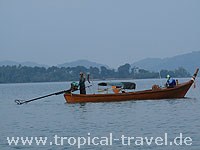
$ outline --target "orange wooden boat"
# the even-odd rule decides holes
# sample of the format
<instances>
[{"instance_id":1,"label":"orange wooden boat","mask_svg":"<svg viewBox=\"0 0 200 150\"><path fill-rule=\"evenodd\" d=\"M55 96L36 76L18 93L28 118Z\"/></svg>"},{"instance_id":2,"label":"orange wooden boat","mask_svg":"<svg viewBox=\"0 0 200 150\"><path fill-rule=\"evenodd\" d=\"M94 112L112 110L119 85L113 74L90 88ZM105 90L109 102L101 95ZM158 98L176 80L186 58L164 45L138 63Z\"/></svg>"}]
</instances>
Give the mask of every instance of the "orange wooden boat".
<instances>
[{"instance_id":1,"label":"orange wooden boat","mask_svg":"<svg viewBox=\"0 0 200 150\"><path fill-rule=\"evenodd\" d=\"M187 82L179 84L172 88L165 88L155 87L154 85L154 88L147 90L131 92L120 93L108 94L85 94L87 95L81 94L65 93L64 96L66 100L67 103L76 103L95 102L112 102L119 101L138 100L151 100L168 99L172 99L181 98L185 97L186 94L190 88L194 81L198 73L199 69L198 67L192 78Z\"/></svg>"}]
</instances>

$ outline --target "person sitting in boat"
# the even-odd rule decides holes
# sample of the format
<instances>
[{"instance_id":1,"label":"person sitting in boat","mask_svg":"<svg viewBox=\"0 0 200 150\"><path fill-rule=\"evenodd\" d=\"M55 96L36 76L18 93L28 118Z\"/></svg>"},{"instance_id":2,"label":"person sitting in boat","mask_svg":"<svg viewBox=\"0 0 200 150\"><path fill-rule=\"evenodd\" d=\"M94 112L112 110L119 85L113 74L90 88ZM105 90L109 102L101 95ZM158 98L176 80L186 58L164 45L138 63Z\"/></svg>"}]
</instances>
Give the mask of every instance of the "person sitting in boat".
<instances>
[{"instance_id":1,"label":"person sitting in boat","mask_svg":"<svg viewBox=\"0 0 200 150\"><path fill-rule=\"evenodd\" d=\"M176 83L175 79L171 78L170 75L167 75L167 79L166 86L168 88L172 88L176 86Z\"/></svg>"}]
</instances>

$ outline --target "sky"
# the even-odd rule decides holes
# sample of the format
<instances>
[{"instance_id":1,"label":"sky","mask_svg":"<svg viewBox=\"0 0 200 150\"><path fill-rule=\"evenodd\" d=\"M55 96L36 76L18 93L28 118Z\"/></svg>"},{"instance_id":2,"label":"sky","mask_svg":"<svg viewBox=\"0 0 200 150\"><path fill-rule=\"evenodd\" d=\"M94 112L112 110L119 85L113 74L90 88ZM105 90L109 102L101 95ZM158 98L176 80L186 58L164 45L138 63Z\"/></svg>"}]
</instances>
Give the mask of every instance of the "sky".
<instances>
[{"instance_id":1,"label":"sky","mask_svg":"<svg viewBox=\"0 0 200 150\"><path fill-rule=\"evenodd\" d=\"M126 63L130 63L146 58L165 58L200 50L200 0L0 0L0 61L9 60L22 62L23 61L31 61L48 65L55 65L81 59L85 59L99 63L105 64L112 67L117 67Z\"/></svg>"}]
</instances>

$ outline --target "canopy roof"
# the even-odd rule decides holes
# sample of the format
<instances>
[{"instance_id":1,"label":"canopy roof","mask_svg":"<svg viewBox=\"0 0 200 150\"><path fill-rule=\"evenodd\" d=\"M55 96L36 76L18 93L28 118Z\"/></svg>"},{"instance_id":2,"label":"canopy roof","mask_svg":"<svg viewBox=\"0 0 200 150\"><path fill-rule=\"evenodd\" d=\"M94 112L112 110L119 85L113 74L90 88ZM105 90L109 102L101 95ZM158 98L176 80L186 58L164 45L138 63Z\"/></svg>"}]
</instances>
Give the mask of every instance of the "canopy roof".
<instances>
[{"instance_id":1,"label":"canopy roof","mask_svg":"<svg viewBox=\"0 0 200 150\"><path fill-rule=\"evenodd\" d=\"M97 84L100 86L115 86L119 88L128 89L135 89L136 88L136 84L133 82L102 82Z\"/></svg>"}]
</instances>

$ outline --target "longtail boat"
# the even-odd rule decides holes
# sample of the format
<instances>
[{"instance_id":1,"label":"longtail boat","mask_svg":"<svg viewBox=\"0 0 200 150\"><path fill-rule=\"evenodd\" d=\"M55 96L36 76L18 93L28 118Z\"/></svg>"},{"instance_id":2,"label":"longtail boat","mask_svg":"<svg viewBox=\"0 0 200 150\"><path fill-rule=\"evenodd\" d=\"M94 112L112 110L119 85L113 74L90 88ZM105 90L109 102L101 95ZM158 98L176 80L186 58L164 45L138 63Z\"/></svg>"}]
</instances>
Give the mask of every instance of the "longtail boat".
<instances>
[{"instance_id":1,"label":"longtail boat","mask_svg":"<svg viewBox=\"0 0 200 150\"><path fill-rule=\"evenodd\" d=\"M169 99L173 99L184 98L186 94L194 82L199 70L199 68L197 68L194 74L190 80L186 82L178 84L176 86L172 88L168 88L164 87L162 88L158 86L152 86L152 89L140 91L126 92L119 93L97 94L82 94L66 93L65 92L64 97L67 103L76 103L95 102L114 102L119 101L138 100L150 100Z\"/></svg>"}]
</instances>

